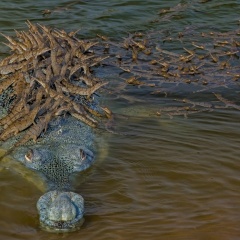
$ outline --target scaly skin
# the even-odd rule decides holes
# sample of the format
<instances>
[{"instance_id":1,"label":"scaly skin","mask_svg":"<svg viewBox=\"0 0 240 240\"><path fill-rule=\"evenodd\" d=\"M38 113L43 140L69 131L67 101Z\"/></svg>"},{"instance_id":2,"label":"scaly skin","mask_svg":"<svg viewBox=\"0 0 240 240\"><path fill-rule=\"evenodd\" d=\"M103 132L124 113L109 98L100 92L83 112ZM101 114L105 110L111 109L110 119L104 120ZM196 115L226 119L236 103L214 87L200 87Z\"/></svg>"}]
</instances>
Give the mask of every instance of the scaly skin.
<instances>
[{"instance_id":1,"label":"scaly skin","mask_svg":"<svg viewBox=\"0 0 240 240\"><path fill-rule=\"evenodd\" d=\"M105 113L93 100L93 94L100 88L107 85L91 75L91 68L107 57L98 57L88 49L96 44L95 42L80 40L74 37L74 33L69 34L62 30L54 30L42 25L34 25L28 21L27 24L29 28L28 32L16 32L16 37L3 36L8 40L7 46L13 51L12 55L0 61L0 72L1 78L0 97L5 113L0 118L0 141L5 144L10 141L11 145L0 159L11 153L13 158L21 162L25 167L33 170L40 174L48 186L48 191L38 200L37 207L39 212L41 225L45 230L58 232L73 231L79 227L84 213L84 202L81 196L71 191L70 177L75 172L80 172L90 167L94 160L93 136L92 129L97 127L99 122L95 117L104 117Z\"/></svg>"},{"instance_id":2,"label":"scaly skin","mask_svg":"<svg viewBox=\"0 0 240 240\"><path fill-rule=\"evenodd\" d=\"M53 121L49 125L50 127L41 140L35 143L31 143L26 146L21 146L12 153L13 158L19 161L27 167L35 171L41 175L48 187L47 192L39 198L37 205L41 226L44 230L54 232L62 232L73 231L79 228L83 222L84 206L84 200L80 195L71 191L71 183L70 179L72 174L76 172L82 172L91 166L95 160L94 157L94 147L93 140L94 136L91 128L85 124L78 121L74 118L70 116L64 117L66 118L60 117Z\"/></svg>"}]
</instances>

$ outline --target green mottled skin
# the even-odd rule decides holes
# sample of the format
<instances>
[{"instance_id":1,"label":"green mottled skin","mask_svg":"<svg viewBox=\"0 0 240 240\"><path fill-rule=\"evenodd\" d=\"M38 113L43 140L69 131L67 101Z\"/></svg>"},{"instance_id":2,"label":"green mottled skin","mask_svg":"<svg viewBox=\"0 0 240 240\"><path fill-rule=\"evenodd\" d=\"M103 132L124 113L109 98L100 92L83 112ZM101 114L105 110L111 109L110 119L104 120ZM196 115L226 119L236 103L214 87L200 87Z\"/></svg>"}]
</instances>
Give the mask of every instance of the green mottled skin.
<instances>
[{"instance_id":1,"label":"green mottled skin","mask_svg":"<svg viewBox=\"0 0 240 240\"><path fill-rule=\"evenodd\" d=\"M44 185L47 186L47 191L38 201L37 206L40 218L40 223L43 229L48 231L59 232L72 231L78 229L83 221L84 207L84 200L79 194L72 192L71 176L75 173L81 172L90 167L94 163L95 143L95 137L92 128L70 116L60 116L50 122L46 132L39 138L37 142L30 142L17 148L11 153L12 157L28 169L32 170L38 174L45 183ZM2 144L4 148L9 148L14 142L18 141L18 137L16 137ZM6 114L7 102L5 96L1 95L6 104L1 107L1 115Z\"/></svg>"}]
</instances>

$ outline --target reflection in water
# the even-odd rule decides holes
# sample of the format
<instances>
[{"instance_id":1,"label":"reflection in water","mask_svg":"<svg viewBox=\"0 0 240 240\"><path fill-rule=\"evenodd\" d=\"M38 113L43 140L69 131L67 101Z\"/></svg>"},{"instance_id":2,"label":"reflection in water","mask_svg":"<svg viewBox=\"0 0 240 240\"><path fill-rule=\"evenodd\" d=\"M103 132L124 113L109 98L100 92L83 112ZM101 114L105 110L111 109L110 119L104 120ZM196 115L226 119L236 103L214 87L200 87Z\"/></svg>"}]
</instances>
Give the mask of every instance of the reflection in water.
<instances>
[{"instance_id":1,"label":"reflection in water","mask_svg":"<svg viewBox=\"0 0 240 240\"><path fill-rule=\"evenodd\" d=\"M76 185L76 191L82 195L86 202L86 211L85 222L81 230L73 233L57 235L40 231L37 211L35 205L38 199L42 194L36 187L13 169L5 168L1 171L0 180L0 239L135 239L238 239L240 235L239 226L240 215L239 190L240 183L238 158L240 150L239 111L235 109L228 109L197 113L186 118L182 116L174 116L170 120L168 116L158 117L145 116L119 117L116 123L116 132L121 134L109 134L109 154L103 163L97 167L84 183ZM41 3L11 1L11 3L1 2L1 30L5 33L12 33L12 29L25 28L25 19L34 20L71 31L83 27L82 35L93 36L98 33L114 37L122 36L125 31L134 31L165 28L164 29L177 32L196 27L201 30L220 28L224 31L235 29L240 5L234 1L204 1L180 1L170 1L151 1L135 3L137 1L65 1L60 6L54 1L41 1ZM42 16L41 11L45 9L53 10L50 15ZM114 106L123 104L117 99L111 104ZM67 8L62 11L53 11L58 7ZM144 100L151 104L152 100L146 96ZM8 51L1 46L1 52ZM144 108L144 102L138 104ZM125 115L132 115L129 110ZM164 13L163 9L169 9ZM152 103L156 104L156 98ZM174 91L178 91L177 86Z\"/></svg>"}]
</instances>

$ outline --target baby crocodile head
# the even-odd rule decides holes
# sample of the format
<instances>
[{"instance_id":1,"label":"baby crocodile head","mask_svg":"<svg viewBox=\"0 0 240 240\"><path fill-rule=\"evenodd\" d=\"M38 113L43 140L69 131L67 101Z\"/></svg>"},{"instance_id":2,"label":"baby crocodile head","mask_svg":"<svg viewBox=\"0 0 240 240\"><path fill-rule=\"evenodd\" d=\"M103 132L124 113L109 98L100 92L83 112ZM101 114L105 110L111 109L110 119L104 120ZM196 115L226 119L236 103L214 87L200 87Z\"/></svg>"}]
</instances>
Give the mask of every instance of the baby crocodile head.
<instances>
[{"instance_id":1,"label":"baby crocodile head","mask_svg":"<svg viewBox=\"0 0 240 240\"><path fill-rule=\"evenodd\" d=\"M72 192L61 192L54 190L47 193L40 197L37 204L37 208L39 212L40 216L40 223L42 228L47 231L54 232L67 232L76 230L81 227L83 222L84 206L84 199L79 194Z\"/></svg>"}]
</instances>

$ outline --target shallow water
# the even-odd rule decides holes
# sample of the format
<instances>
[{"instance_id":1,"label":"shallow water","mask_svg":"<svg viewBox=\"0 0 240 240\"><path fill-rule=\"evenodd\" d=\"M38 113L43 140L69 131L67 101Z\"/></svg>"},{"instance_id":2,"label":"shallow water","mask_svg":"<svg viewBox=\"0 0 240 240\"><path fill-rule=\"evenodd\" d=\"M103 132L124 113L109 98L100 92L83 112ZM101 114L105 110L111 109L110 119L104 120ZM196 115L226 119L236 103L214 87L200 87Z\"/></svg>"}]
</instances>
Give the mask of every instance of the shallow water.
<instances>
[{"instance_id":1,"label":"shallow water","mask_svg":"<svg viewBox=\"0 0 240 240\"><path fill-rule=\"evenodd\" d=\"M85 222L78 232L63 234L49 234L40 229L36 207L36 203L42 192L31 182L11 169L5 168L0 175L0 239L122 239L217 239L239 239L240 235L239 225L240 217L240 171L239 158L240 132L239 127L240 111L231 108L215 109L211 112L196 113L185 118L181 116L175 116L171 119L167 116L159 117L151 115L151 111L169 103L170 99L145 94L140 87L132 99L106 97L105 104L118 113L127 115L118 117L116 121L116 132L121 134L108 134L109 149L108 155L102 163L98 165L84 183L75 186L76 191L84 197L86 204ZM27 0L23 1L1 1L0 6L1 33L14 34L13 29L24 29L26 19L69 30L81 29L84 37L93 37L98 33L118 39L130 31L168 30L172 32L180 32L187 28L194 28L208 30L229 31L237 28L239 23L240 1L234 1L192 1L172 1L115 1L64 1L60 4L56 1L44 1L34 2ZM160 9L175 7L172 11L166 14L159 14ZM48 8L53 11L51 15L42 16L41 11ZM235 102L239 103L239 88L234 89ZM179 91L176 86L174 94L184 97L188 93ZM231 96L231 89L223 89L223 93ZM7 48L1 45L1 53L7 53ZM135 113L137 107L140 113Z\"/></svg>"}]
</instances>

